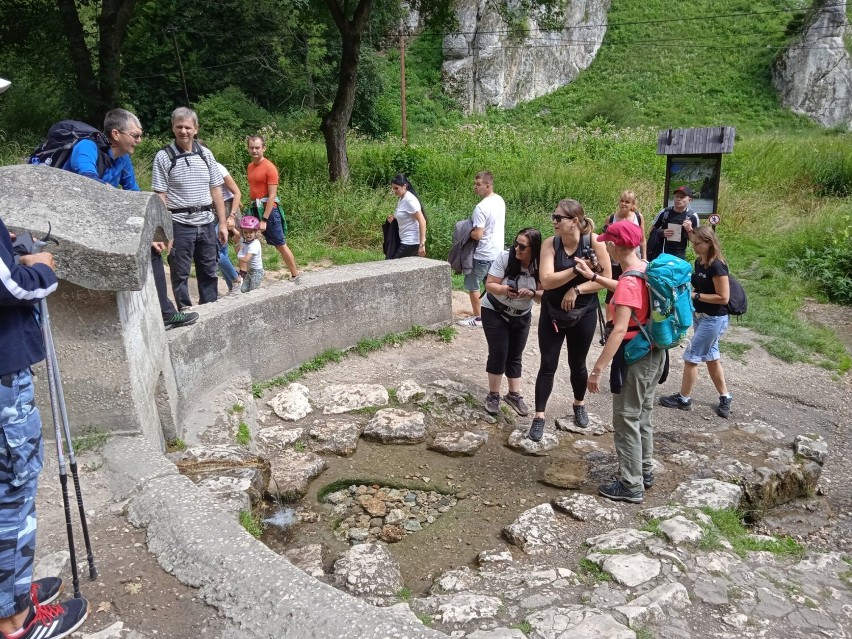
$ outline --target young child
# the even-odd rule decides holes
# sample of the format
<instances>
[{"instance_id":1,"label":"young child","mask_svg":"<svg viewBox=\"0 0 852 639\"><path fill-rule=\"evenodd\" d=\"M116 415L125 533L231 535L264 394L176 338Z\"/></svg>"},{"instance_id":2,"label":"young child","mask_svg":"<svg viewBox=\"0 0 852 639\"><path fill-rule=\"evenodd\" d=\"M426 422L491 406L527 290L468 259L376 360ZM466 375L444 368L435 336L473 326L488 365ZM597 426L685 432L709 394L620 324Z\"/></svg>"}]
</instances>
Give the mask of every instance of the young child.
<instances>
[{"instance_id":1,"label":"young child","mask_svg":"<svg viewBox=\"0 0 852 639\"><path fill-rule=\"evenodd\" d=\"M243 280L240 291L246 293L260 287L264 274L261 252L261 244L258 238L260 224L258 218L246 214L240 221L240 225L243 242L238 254L239 264L239 273Z\"/></svg>"}]
</instances>

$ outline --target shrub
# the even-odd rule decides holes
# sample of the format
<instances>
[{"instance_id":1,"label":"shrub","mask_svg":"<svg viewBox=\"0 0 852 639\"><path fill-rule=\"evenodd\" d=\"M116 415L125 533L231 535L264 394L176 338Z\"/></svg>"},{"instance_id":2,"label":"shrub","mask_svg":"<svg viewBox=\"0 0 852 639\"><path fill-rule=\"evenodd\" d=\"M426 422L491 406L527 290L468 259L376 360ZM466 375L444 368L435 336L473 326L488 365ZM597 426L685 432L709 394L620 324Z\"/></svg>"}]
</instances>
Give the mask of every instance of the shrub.
<instances>
[{"instance_id":1,"label":"shrub","mask_svg":"<svg viewBox=\"0 0 852 639\"><path fill-rule=\"evenodd\" d=\"M249 134L257 132L260 128L273 122L274 118L264 109L244 94L239 88L231 86L219 92L205 96L198 101L195 106L200 121L203 125L204 136L210 133L222 133L231 135Z\"/></svg>"}]
</instances>

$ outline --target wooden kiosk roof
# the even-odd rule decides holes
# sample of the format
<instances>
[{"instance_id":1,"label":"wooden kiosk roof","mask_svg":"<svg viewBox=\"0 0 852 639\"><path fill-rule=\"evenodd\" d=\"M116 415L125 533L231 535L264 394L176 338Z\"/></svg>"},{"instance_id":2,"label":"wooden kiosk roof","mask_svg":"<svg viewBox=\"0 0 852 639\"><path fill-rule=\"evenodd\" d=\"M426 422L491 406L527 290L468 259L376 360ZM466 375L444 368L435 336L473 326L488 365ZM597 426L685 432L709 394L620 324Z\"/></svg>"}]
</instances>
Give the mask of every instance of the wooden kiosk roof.
<instances>
[{"instance_id":1,"label":"wooden kiosk roof","mask_svg":"<svg viewBox=\"0 0 852 639\"><path fill-rule=\"evenodd\" d=\"M658 132L657 155L692 155L725 154L733 152L735 133L735 127L723 126L719 127L677 129L666 129Z\"/></svg>"}]
</instances>

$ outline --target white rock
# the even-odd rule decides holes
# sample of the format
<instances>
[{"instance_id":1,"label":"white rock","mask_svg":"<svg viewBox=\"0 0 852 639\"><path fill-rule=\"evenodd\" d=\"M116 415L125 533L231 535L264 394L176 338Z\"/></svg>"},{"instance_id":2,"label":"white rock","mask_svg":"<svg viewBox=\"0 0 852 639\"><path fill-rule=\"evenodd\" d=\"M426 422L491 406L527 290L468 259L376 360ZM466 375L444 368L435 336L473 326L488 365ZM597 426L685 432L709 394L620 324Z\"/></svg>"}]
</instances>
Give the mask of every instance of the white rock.
<instances>
[{"instance_id":1,"label":"white rock","mask_svg":"<svg viewBox=\"0 0 852 639\"><path fill-rule=\"evenodd\" d=\"M701 540L704 534L704 530L697 524L680 515L659 523L659 530L667 536L671 542L677 545L684 543L695 543Z\"/></svg>"},{"instance_id":2,"label":"white rock","mask_svg":"<svg viewBox=\"0 0 852 639\"><path fill-rule=\"evenodd\" d=\"M472 594L461 594L453 596L449 601L437 607L442 619L445 624L453 625L463 624L476 619L488 619L496 616L502 604L501 600L495 597Z\"/></svg>"},{"instance_id":3,"label":"white rock","mask_svg":"<svg viewBox=\"0 0 852 639\"><path fill-rule=\"evenodd\" d=\"M257 434L256 438L262 450L268 454L270 453L281 452L292 449L296 442L302 441L305 432L305 428L289 428L283 425L279 424L274 426L262 428Z\"/></svg>"},{"instance_id":4,"label":"white rock","mask_svg":"<svg viewBox=\"0 0 852 639\"><path fill-rule=\"evenodd\" d=\"M322 555L322 544L310 544L302 547L287 549L284 554L287 560L302 571L316 578L324 577L324 573Z\"/></svg>"},{"instance_id":5,"label":"white rock","mask_svg":"<svg viewBox=\"0 0 852 639\"><path fill-rule=\"evenodd\" d=\"M661 563L658 559L649 558L642 554L622 555L606 555L592 554L587 557L596 563L600 562L600 567L612 576L615 581L624 586L634 587L653 579L659 575L661 570Z\"/></svg>"},{"instance_id":6,"label":"white rock","mask_svg":"<svg viewBox=\"0 0 852 639\"><path fill-rule=\"evenodd\" d=\"M352 547L341 555L334 565L334 579L337 584L352 594L372 598L381 598L394 597L404 587L398 563L394 556L381 544L359 544Z\"/></svg>"},{"instance_id":7,"label":"white rock","mask_svg":"<svg viewBox=\"0 0 852 639\"><path fill-rule=\"evenodd\" d=\"M821 465L823 465L827 457L828 451L828 445L820 436L810 436L800 435L795 438L794 442L795 452L800 455L806 458L814 461Z\"/></svg>"},{"instance_id":8,"label":"white rock","mask_svg":"<svg viewBox=\"0 0 852 639\"><path fill-rule=\"evenodd\" d=\"M122 621L118 621L95 633L88 634L86 633L82 633L75 635L81 639L120 639L124 630L124 624Z\"/></svg>"},{"instance_id":9,"label":"white rock","mask_svg":"<svg viewBox=\"0 0 852 639\"><path fill-rule=\"evenodd\" d=\"M326 469L327 463L324 459L312 453L303 453L288 451L278 455L270 461L271 475L268 490L271 494L285 497L304 496L311 481Z\"/></svg>"},{"instance_id":10,"label":"white rock","mask_svg":"<svg viewBox=\"0 0 852 639\"><path fill-rule=\"evenodd\" d=\"M267 403L280 418L286 421L296 421L303 418L313 411L312 410L309 399L311 395L309 389L303 385L298 383L292 383L272 398Z\"/></svg>"},{"instance_id":11,"label":"white rock","mask_svg":"<svg viewBox=\"0 0 852 639\"><path fill-rule=\"evenodd\" d=\"M487 442L488 438L488 434L484 431L464 431L462 432L445 432L437 434L432 442L429 446L430 449L452 456L473 456L479 448Z\"/></svg>"},{"instance_id":12,"label":"white rock","mask_svg":"<svg viewBox=\"0 0 852 639\"><path fill-rule=\"evenodd\" d=\"M317 394L316 402L324 406L323 414L338 414L367 407L386 406L389 400L389 396L385 387L377 384L357 384L345 385L333 384L324 388Z\"/></svg>"},{"instance_id":13,"label":"white rock","mask_svg":"<svg viewBox=\"0 0 852 639\"><path fill-rule=\"evenodd\" d=\"M557 447L559 443L558 436L546 429L541 440L536 442L528 438L529 427L524 427L515 430L510 434L507 445L514 449L530 455L540 455Z\"/></svg>"},{"instance_id":14,"label":"white rock","mask_svg":"<svg viewBox=\"0 0 852 639\"><path fill-rule=\"evenodd\" d=\"M624 617L620 620L630 625L650 620L663 621L670 610L682 610L691 604L688 591L684 585L676 582L661 585L631 601L629 605L616 608Z\"/></svg>"},{"instance_id":15,"label":"white rock","mask_svg":"<svg viewBox=\"0 0 852 639\"><path fill-rule=\"evenodd\" d=\"M70 553L66 550L62 550L44 556L39 558L34 568L33 575L33 581L47 577L54 577L62 574L66 566L70 560Z\"/></svg>"},{"instance_id":16,"label":"white rock","mask_svg":"<svg viewBox=\"0 0 852 639\"><path fill-rule=\"evenodd\" d=\"M593 521L605 523L615 523L620 522L623 516L617 508L603 504L593 496L580 493L575 493L558 497L553 503L556 508L579 521Z\"/></svg>"},{"instance_id":17,"label":"white rock","mask_svg":"<svg viewBox=\"0 0 852 639\"><path fill-rule=\"evenodd\" d=\"M534 632L533 636L543 639L635 639L636 635L634 631L616 621L613 617L598 610L579 605L574 605L542 610L527 615L526 621L531 625Z\"/></svg>"},{"instance_id":18,"label":"white rock","mask_svg":"<svg viewBox=\"0 0 852 639\"><path fill-rule=\"evenodd\" d=\"M493 549L489 550L485 550L480 552L477 558L478 565L485 567L491 565L505 565L513 563L514 559L510 550L508 549Z\"/></svg>"},{"instance_id":19,"label":"white rock","mask_svg":"<svg viewBox=\"0 0 852 639\"><path fill-rule=\"evenodd\" d=\"M443 592L459 592L469 590L474 586L478 579L470 568L463 566L463 567L447 571L442 574L438 581L438 585Z\"/></svg>"},{"instance_id":20,"label":"white rock","mask_svg":"<svg viewBox=\"0 0 852 639\"><path fill-rule=\"evenodd\" d=\"M426 391L413 380L409 379L410 380L405 380L396 388L396 397L398 402L402 404L408 403L425 397Z\"/></svg>"},{"instance_id":21,"label":"white rock","mask_svg":"<svg viewBox=\"0 0 852 639\"><path fill-rule=\"evenodd\" d=\"M411 609L408 603L404 602L402 602L386 607L386 610L390 611L411 622L418 623L423 623Z\"/></svg>"},{"instance_id":22,"label":"white rock","mask_svg":"<svg viewBox=\"0 0 852 639\"><path fill-rule=\"evenodd\" d=\"M306 429L306 435L311 451L320 454L331 454L347 456L355 452L362 428L358 422L338 420L330 421L318 420Z\"/></svg>"},{"instance_id":23,"label":"white rock","mask_svg":"<svg viewBox=\"0 0 852 639\"><path fill-rule=\"evenodd\" d=\"M503 529L504 536L512 543L520 548L527 554L539 554L549 552L557 547L565 537L567 532L564 525L559 521L550 504L542 504L524 512L511 524Z\"/></svg>"},{"instance_id":24,"label":"white rock","mask_svg":"<svg viewBox=\"0 0 852 639\"><path fill-rule=\"evenodd\" d=\"M521 630L501 627L487 631L479 630L465 636L468 639L527 639Z\"/></svg>"},{"instance_id":25,"label":"white rock","mask_svg":"<svg viewBox=\"0 0 852 639\"><path fill-rule=\"evenodd\" d=\"M425 440L426 432L425 415L420 412L410 412L395 408L380 409L363 430L363 438L378 441L385 444L416 444Z\"/></svg>"},{"instance_id":26,"label":"white rock","mask_svg":"<svg viewBox=\"0 0 852 639\"><path fill-rule=\"evenodd\" d=\"M585 539L586 543L590 546L590 552L615 551L625 551L639 546L647 539L653 536L653 533L630 528L625 529L614 529L608 532Z\"/></svg>"},{"instance_id":27,"label":"white rock","mask_svg":"<svg viewBox=\"0 0 852 639\"><path fill-rule=\"evenodd\" d=\"M707 507L719 510L724 509L738 509L743 490L740 486L712 479L698 479L680 484L670 498L674 501L695 508Z\"/></svg>"}]
</instances>

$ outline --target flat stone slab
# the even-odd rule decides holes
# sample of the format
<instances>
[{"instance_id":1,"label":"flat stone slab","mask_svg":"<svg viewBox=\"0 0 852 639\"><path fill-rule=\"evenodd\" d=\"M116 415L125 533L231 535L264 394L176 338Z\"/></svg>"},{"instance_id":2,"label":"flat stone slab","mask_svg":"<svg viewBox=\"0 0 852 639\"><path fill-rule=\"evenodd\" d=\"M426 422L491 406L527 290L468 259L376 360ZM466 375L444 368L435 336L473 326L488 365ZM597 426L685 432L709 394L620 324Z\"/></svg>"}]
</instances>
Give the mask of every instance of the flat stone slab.
<instances>
[{"instance_id":1,"label":"flat stone slab","mask_svg":"<svg viewBox=\"0 0 852 639\"><path fill-rule=\"evenodd\" d=\"M382 544L359 544L342 553L334 565L333 579L338 586L354 595L364 597L374 602L396 597L398 593L404 586L398 563L394 556Z\"/></svg>"},{"instance_id":2,"label":"flat stone slab","mask_svg":"<svg viewBox=\"0 0 852 639\"><path fill-rule=\"evenodd\" d=\"M682 610L691 604L687 588L681 583L675 582L661 585L631 601L628 605L616 607L616 610L624 617L619 620L631 626L651 620L656 621L663 621L671 610Z\"/></svg>"},{"instance_id":3,"label":"flat stone slab","mask_svg":"<svg viewBox=\"0 0 852 639\"><path fill-rule=\"evenodd\" d=\"M282 452L293 449L294 445L298 442L304 442L305 429L301 427L297 428L293 428L280 424L275 426L262 428L256 435L256 439L261 448L268 453Z\"/></svg>"},{"instance_id":4,"label":"flat stone slab","mask_svg":"<svg viewBox=\"0 0 852 639\"><path fill-rule=\"evenodd\" d=\"M528 437L529 426L513 430L508 439L507 445L513 449L528 455L542 455L557 447L559 443L559 437L546 429L541 441L535 442Z\"/></svg>"},{"instance_id":5,"label":"flat stone slab","mask_svg":"<svg viewBox=\"0 0 852 639\"><path fill-rule=\"evenodd\" d=\"M659 529L673 544L678 545L685 543L696 543L700 541L704 535L704 531L702 527L681 515L678 515L672 518L662 521L659 525Z\"/></svg>"},{"instance_id":6,"label":"flat stone slab","mask_svg":"<svg viewBox=\"0 0 852 639\"><path fill-rule=\"evenodd\" d=\"M363 438L380 442L384 444L416 444L424 441L427 433L424 413L418 412L410 412L395 408L380 409L363 430Z\"/></svg>"},{"instance_id":7,"label":"flat stone slab","mask_svg":"<svg viewBox=\"0 0 852 639\"><path fill-rule=\"evenodd\" d=\"M416 381L409 379L403 381L396 389L396 396L397 400L400 404L404 404L417 401L426 397L426 390L419 385Z\"/></svg>"},{"instance_id":8,"label":"flat stone slab","mask_svg":"<svg viewBox=\"0 0 852 639\"><path fill-rule=\"evenodd\" d=\"M474 620L494 618L502 605L501 599L495 597L475 594L460 594L454 596L437 608L443 623L451 625L460 625Z\"/></svg>"},{"instance_id":9,"label":"flat stone slab","mask_svg":"<svg viewBox=\"0 0 852 639\"><path fill-rule=\"evenodd\" d=\"M208 491L225 511L238 515L243 511L250 511L253 504L260 500L266 488L262 483L259 471L252 469L232 469L217 477L208 477L199 481L198 485Z\"/></svg>"},{"instance_id":10,"label":"flat stone slab","mask_svg":"<svg viewBox=\"0 0 852 639\"><path fill-rule=\"evenodd\" d=\"M347 385L331 384L317 393L315 400L319 405L323 405L323 414L338 414L369 407L386 406L390 399L387 391L383 386L376 384L357 384Z\"/></svg>"},{"instance_id":11,"label":"flat stone slab","mask_svg":"<svg viewBox=\"0 0 852 639\"><path fill-rule=\"evenodd\" d=\"M586 481L586 469L585 465L573 460L563 459L553 459L544 471L541 482L554 487L575 490L581 487Z\"/></svg>"},{"instance_id":12,"label":"flat stone slab","mask_svg":"<svg viewBox=\"0 0 852 639\"><path fill-rule=\"evenodd\" d=\"M556 509L567 514L578 521L590 521L606 523L619 523L623 516L617 508L603 504L593 496L579 493L559 497L552 503Z\"/></svg>"},{"instance_id":13,"label":"flat stone slab","mask_svg":"<svg viewBox=\"0 0 852 639\"><path fill-rule=\"evenodd\" d=\"M288 498L305 496L311 481L327 468L326 461L314 453L304 452L286 451L273 458L270 463L271 467L271 477L268 490L270 494Z\"/></svg>"},{"instance_id":14,"label":"flat stone slab","mask_svg":"<svg viewBox=\"0 0 852 639\"><path fill-rule=\"evenodd\" d=\"M542 504L524 512L511 524L503 529L504 536L513 544L528 554L532 555L550 552L557 547L566 534L565 526L559 521L550 504Z\"/></svg>"},{"instance_id":15,"label":"flat stone slab","mask_svg":"<svg viewBox=\"0 0 852 639\"><path fill-rule=\"evenodd\" d=\"M724 509L737 509L744 492L740 486L712 479L698 479L680 484L672 494L671 499L686 506L696 508L707 507L719 510Z\"/></svg>"},{"instance_id":16,"label":"flat stone slab","mask_svg":"<svg viewBox=\"0 0 852 639\"><path fill-rule=\"evenodd\" d=\"M603 534L587 538L586 543L590 548L590 552L616 551L619 552L629 550L643 545L648 538L653 537L653 533L630 528L623 529L615 529Z\"/></svg>"},{"instance_id":17,"label":"flat stone slab","mask_svg":"<svg viewBox=\"0 0 852 639\"><path fill-rule=\"evenodd\" d=\"M501 627L487 631L479 630L467 635L466 634L466 639L526 639L526 636L521 630Z\"/></svg>"},{"instance_id":18,"label":"flat stone slab","mask_svg":"<svg viewBox=\"0 0 852 639\"><path fill-rule=\"evenodd\" d=\"M537 611L527 616L526 620L532 628L535 636L544 639L636 639L636 633L626 626L617 622L613 617L598 610L579 605L573 605Z\"/></svg>"},{"instance_id":19,"label":"flat stone slab","mask_svg":"<svg viewBox=\"0 0 852 639\"><path fill-rule=\"evenodd\" d=\"M611 425L605 423L600 418L593 414L589 414L589 425L585 427L577 426L574 422L573 415L556 418L554 423L557 430L583 435L600 436L612 431Z\"/></svg>"},{"instance_id":20,"label":"flat stone slab","mask_svg":"<svg viewBox=\"0 0 852 639\"><path fill-rule=\"evenodd\" d=\"M315 578L320 578L325 575L322 558L322 546L319 544L310 544L302 547L287 549L284 554L288 561L301 570Z\"/></svg>"},{"instance_id":21,"label":"flat stone slab","mask_svg":"<svg viewBox=\"0 0 852 639\"><path fill-rule=\"evenodd\" d=\"M303 418L313 411L309 401L310 395L309 389L303 385L298 383L291 383L287 387L272 398L267 403L280 418L286 421L297 421Z\"/></svg>"},{"instance_id":22,"label":"flat stone slab","mask_svg":"<svg viewBox=\"0 0 852 639\"><path fill-rule=\"evenodd\" d=\"M601 569L610 574L617 583L627 587L635 587L657 577L660 573L662 566L660 560L647 557L640 553L628 555L609 555L597 553L590 553L587 558L600 566Z\"/></svg>"},{"instance_id":23,"label":"flat stone slab","mask_svg":"<svg viewBox=\"0 0 852 639\"><path fill-rule=\"evenodd\" d=\"M488 434L483 431L465 431L461 432L446 432L437 434L433 441L429 446L429 449L443 453L449 456L473 456L479 448L487 442L488 438Z\"/></svg>"},{"instance_id":24,"label":"flat stone slab","mask_svg":"<svg viewBox=\"0 0 852 639\"><path fill-rule=\"evenodd\" d=\"M828 455L828 444L820 436L814 435L797 435L794 441L794 447L796 454L800 455L805 458L814 461L820 465L823 465Z\"/></svg>"},{"instance_id":25,"label":"flat stone slab","mask_svg":"<svg viewBox=\"0 0 852 639\"><path fill-rule=\"evenodd\" d=\"M477 562L479 566L484 567L513 564L514 560L513 555L509 549L490 549L481 551L477 557Z\"/></svg>"},{"instance_id":26,"label":"flat stone slab","mask_svg":"<svg viewBox=\"0 0 852 639\"><path fill-rule=\"evenodd\" d=\"M357 421L330 420L316 420L313 424L306 428L306 438L311 451L320 454L332 454L342 456L347 456L354 453L361 435L362 427Z\"/></svg>"}]
</instances>

